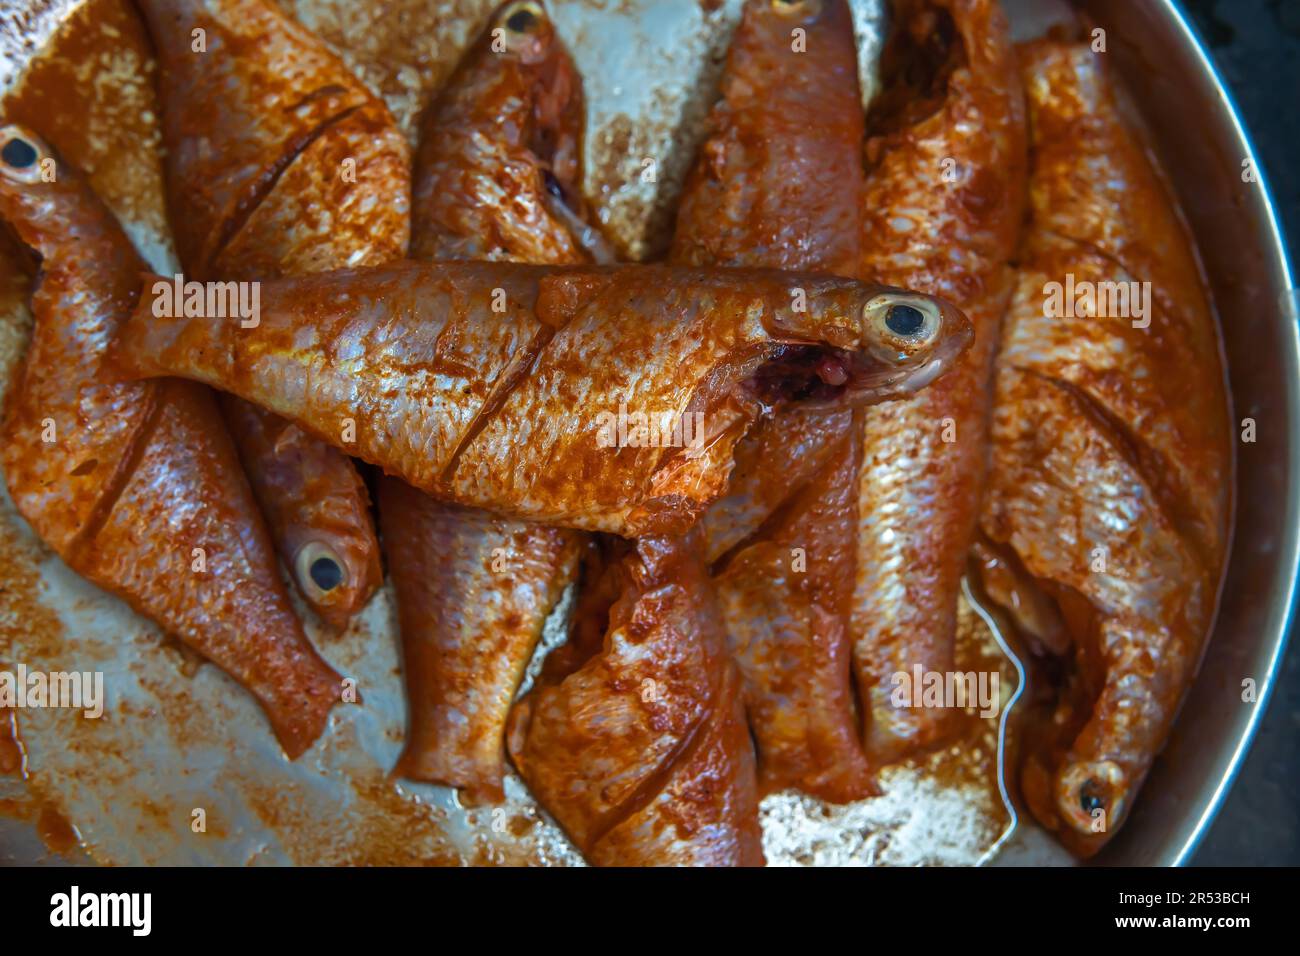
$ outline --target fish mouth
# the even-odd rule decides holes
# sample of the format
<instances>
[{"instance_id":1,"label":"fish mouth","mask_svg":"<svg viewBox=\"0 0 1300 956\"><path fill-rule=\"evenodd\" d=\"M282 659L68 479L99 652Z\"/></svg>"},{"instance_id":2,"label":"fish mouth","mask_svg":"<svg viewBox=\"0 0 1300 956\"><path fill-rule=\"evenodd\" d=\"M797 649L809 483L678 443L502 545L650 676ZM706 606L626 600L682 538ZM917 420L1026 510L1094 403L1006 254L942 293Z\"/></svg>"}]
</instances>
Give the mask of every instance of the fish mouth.
<instances>
[{"instance_id":1,"label":"fish mouth","mask_svg":"<svg viewBox=\"0 0 1300 956\"><path fill-rule=\"evenodd\" d=\"M972 343L974 336L971 326L945 310L943 336L928 353L905 355L891 348L875 346L862 350L851 350L823 343L784 342L777 344L744 382L745 390L763 404L769 406L799 404L804 407L835 407L867 405L912 394L926 387L951 370Z\"/></svg>"},{"instance_id":2,"label":"fish mouth","mask_svg":"<svg viewBox=\"0 0 1300 956\"><path fill-rule=\"evenodd\" d=\"M959 339L946 341L920 364L883 361L870 353L821 344L779 343L743 383L743 389L763 405L771 407L797 404L802 407L825 408L865 405L908 394L926 386L949 369L968 343Z\"/></svg>"}]
</instances>

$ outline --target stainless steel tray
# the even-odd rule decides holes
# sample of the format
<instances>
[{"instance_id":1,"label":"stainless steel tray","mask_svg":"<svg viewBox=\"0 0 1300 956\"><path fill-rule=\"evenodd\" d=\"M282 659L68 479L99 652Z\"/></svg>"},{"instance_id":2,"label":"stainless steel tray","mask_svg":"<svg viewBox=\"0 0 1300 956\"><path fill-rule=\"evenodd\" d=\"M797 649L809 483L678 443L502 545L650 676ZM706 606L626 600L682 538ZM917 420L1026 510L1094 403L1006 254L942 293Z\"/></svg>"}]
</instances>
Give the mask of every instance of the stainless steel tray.
<instances>
[{"instance_id":1,"label":"stainless steel tray","mask_svg":"<svg viewBox=\"0 0 1300 956\"><path fill-rule=\"evenodd\" d=\"M366 706L340 710L325 738L294 765L283 760L250 699L213 667L201 667L124 607L83 582L39 546L3 497L0 507L0 653L49 669L103 669L110 696L108 717L92 723L65 711L30 711L20 717L28 780L0 776L0 799L27 813L25 822L0 815L0 860L65 862L69 820L93 860L122 863L449 862L576 863L578 856L512 780L507 807L466 812L446 789L386 780L400 744L404 718L394 616L386 589L341 639L312 635L334 666L361 682ZM1237 530L1220 616L1202 670L1177 727L1123 831L1101 857L1101 862L1161 864L1185 860L1219 805L1267 699L1285 639L1297 569L1297 300L1264 181L1243 182L1243 162L1254 157L1227 94L1175 4L1164 0L1099 0L1084 6L1108 32L1109 48L1156 140L1198 241L1224 328L1237 419L1255 418L1258 440L1238 447L1239 491ZM646 257L661 248L739 2L552 0L551 9L584 77L588 96L587 191L626 256ZM765 845L772 863L978 863L1007 835L998 863L1067 863L1068 857L1022 819L1016 832L996 780L979 771L999 745L996 721L978 739L887 775L885 797L830 812L813 801L779 794L764 803ZM0 92L22 82L31 62L70 16L106 26L89 56L80 48L57 67L88 91L86 149L104 168L125 160L136 176L129 191L105 171L97 182L157 270L175 265L158 188L155 120L139 53L121 35L120 0L44 0L0 12ZM323 36L386 99L409 133L418 110L495 4L491 0L359 2L355 0L285 0L285 6ZM0 382L5 380L24 339L24 286L0 283ZM1004 668L1003 686L1014 690L1016 671L974 609L965 606L963 653ZM864 73L869 79L879 46L881 0L854 3ZM1067 10L1054 0L1009 0L1017 33L1030 35ZM207 812L207 833L191 831L191 810ZM1242 680L1258 684L1257 702L1242 702ZM122 109L140 133L123 136Z\"/></svg>"}]
</instances>

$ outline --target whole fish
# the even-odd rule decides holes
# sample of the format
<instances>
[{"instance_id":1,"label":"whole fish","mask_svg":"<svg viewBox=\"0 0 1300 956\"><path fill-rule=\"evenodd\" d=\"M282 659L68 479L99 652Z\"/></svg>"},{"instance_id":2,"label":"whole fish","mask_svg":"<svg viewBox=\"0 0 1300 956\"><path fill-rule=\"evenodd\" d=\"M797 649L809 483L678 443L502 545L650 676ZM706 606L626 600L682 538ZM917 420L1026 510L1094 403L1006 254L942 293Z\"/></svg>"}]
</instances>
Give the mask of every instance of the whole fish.
<instances>
[{"instance_id":1,"label":"whole fish","mask_svg":"<svg viewBox=\"0 0 1300 956\"><path fill-rule=\"evenodd\" d=\"M881 64L882 91L868 113L867 182L863 220L863 275L958 302L975 327L974 345L948 377L917 396L865 410L858 487L860 524L851 628L855 674L864 711L864 738L873 763L882 765L942 739L952 710L897 699L896 675L953 671L957 598L975 528L987 460L992 363L1011 285L1010 263L1022 224L1027 160L1022 91L1006 20L996 0L898 0Z\"/></svg>"},{"instance_id":2,"label":"whole fish","mask_svg":"<svg viewBox=\"0 0 1300 956\"><path fill-rule=\"evenodd\" d=\"M175 380L124 381L106 360L107 349L139 296L139 276L146 268L115 219L73 167L59 161L36 135L19 126L0 126L0 215L41 258L40 278L31 298L35 324L31 345L6 401L3 452L4 475L16 506L37 533L73 569L125 601L231 675L258 699L287 755L297 757L319 736L341 691L339 676L314 652L290 606L265 529L212 395L200 386Z\"/></svg>"},{"instance_id":3,"label":"whole fish","mask_svg":"<svg viewBox=\"0 0 1300 956\"><path fill-rule=\"evenodd\" d=\"M1189 237L1142 143L1125 125L1104 60L1086 45L1044 41L1027 45L1020 54L1031 119L1031 221L998 361L992 467L980 524L995 555L1004 555L1058 611L1055 622L1043 612L1043 600L1012 604L1011 616L1039 638L1059 624L1069 636L1068 647L1046 638L1032 644L1043 672L1055 675L1051 704L1035 713L1025 731L1021 788L1032 813L1070 849L1086 857L1101 847L1118 828L1166 735L1195 670L1214 611L1228 531L1232 470L1226 394L1216 329Z\"/></svg>"},{"instance_id":4,"label":"whole fish","mask_svg":"<svg viewBox=\"0 0 1300 956\"><path fill-rule=\"evenodd\" d=\"M191 278L249 281L385 262L404 256L409 235L409 151L390 113L320 41L267 0L138 0L156 48L169 212L181 259ZM222 402L244 466L283 559L304 598L332 627L343 628L382 580L382 573L367 491L353 464L343 455L280 418L228 398Z\"/></svg>"},{"instance_id":5,"label":"whole fish","mask_svg":"<svg viewBox=\"0 0 1300 956\"><path fill-rule=\"evenodd\" d=\"M572 531L508 519L438 501L387 475L379 483L381 530L398 604L409 712L407 744L396 770L408 777L460 787L463 802L500 801L505 763L504 732L507 715L549 613L576 571L581 536ZM542 5L525 0L500 6L424 119L414 173L412 259L479 259L563 264L589 261L581 236L596 234L582 224L577 162L584 112L580 80Z\"/></svg>"},{"instance_id":6,"label":"whole fish","mask_svg":"<svg viewBox=\"0 0 1300 956\"><path fill-rule=\"evenodd\" d=\"M969 325L962 314L940 300L830 276L740 270L706 271L655 266L553 266L460 262L428 265L411 263L264 282L258 327L198 317L160 316L147 293L119 340L123 365L138 376L179 375L221 388L286 417L422 490L452 502L545 523L633 536L684 531L724 488L735 444L765 410L792 403L859 404L915 392L947 369L969 342ZM146 277L147 289L161 289L167 282Z\"/></svg>"},{"instance_id":7,"label":"whole fish","mask_svg":"<svg viewBox=\"0 0 1300 956\"><path fill-rule=\"evenodd\" d=\"M830 801L845 802L873 792L871 775L860 742L849 666L848 619L856 544L856 442L853 409L809 410L794 406L766 420L739 445L731 486L702 519L709 558L726 554L715 582L733 653L742 676L747 716L756 741L761 788L772 791L793 787ZM852 23L844 0L784 3L749 0L731 43L710 128L683 195L671 255L674 261L694 264L801 269L856 275L860 259L863 121ZM795 29L803 30L803 44L791 42Z\"/></svg>"},{"instance_id":8,"label":"whole fish","mask_svg":"<svg viewBox=\"0 0 1300 956\"><path fill-rule=\"evenodd\" d=\"M753 761L735 669L728 664L726 642L697 541L643 537L617 567L620 596L611 608L603 646L567 674L549 674L511 712L508 740L511 756L532 791L593 865L759 865L763 864Z\"/></svg>"}]
</instances>

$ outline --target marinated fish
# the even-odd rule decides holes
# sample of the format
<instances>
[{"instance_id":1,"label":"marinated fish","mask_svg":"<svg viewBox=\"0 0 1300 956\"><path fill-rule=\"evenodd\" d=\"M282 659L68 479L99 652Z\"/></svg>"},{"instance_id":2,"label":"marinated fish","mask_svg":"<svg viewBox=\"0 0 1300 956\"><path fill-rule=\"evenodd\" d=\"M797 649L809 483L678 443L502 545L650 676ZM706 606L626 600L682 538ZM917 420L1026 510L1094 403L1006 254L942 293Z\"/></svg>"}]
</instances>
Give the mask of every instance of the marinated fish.
<instances>
[{"instance_id":1,"label":"marinated fish","mask_svg":"<svg viewBox=\"0 0 1300 956\"><path fill-rule=\"evenodd\" d=\"M1050 637L1054 622L1039 602L1020 602L1009 609L1026 630L1050 635L1034 643L1040 679L1052 674L1055 694L1025 730L1021 788L1032 813L1074 853L1094 854L1118 828L1167 733L1194 673L1214 611L1227 537L1231 467L1227 402L1215 325L1188 235L1140 140L1126 127L1103 58L1084 45L1044 41L1024 46L1020 55L1029 108L1033 165L1030 182L1032 217L998 359L991 472L980 524L995 555L1002 553L1052 601L1070 641L1065 649Z\"/></svg>"},{"instance_id":2,"label":"marinated fish","mask_svg":"<svg viewBox=\"0 0 1300 956\"><path fill-rule=\"evenodd\" d=\"M585 662L568 657L575 669L565 675L552 672L511 711L509 738L510 754L534 793L593 865L763 865L753 758L735 669L729 665L727 644L697 540L642 537L617 567L619 597L611 608L604 644Z\"/></svg>"},{"instance_id":3,"label":"marinated fish","mask_svg":"<svg viewBox=\"0 0 1300 956\"><path fill-rule=\"evenodd\" d=\"M3 451L4 474L15 505L37 533L72 569L114 594L231 675L258 699L287 755L297 757L322 733L331 707L341 699L340 677L314 652L290 606L264 526L215 403L207 389L178 380L124 381L106 359L108 347L139 296L139 275L147 269L114 218L73 167L59 161L32 132L13 125L0 127L0 215L40 258L40 278L31 298L35 324L31 346L6 402Z\"/></svg>"},{"instance_id":4,"label":"marinated fish","mask_svg":"<svg viewBox=\"0 0 1300 956\"><path fill-rule=\"evenodd\" d=\"M379 499L383 544L397 597L408 701L408 738L396 772L412 778L457 786L464 802L500 801L505 763L504 730L508 713L549 614L576 571L581 538L576 532L503 518L440 502L387 475L379 481ZM589 261L581 236L597 234L584 225L576 236L570 226L584 221L578 194L578 155L583 115L581 82L542 5L525 0L500 6L423 121L414 174L412 259L479 259L563 264Z\"/></svg>"},{"instance_id":5,"label":"marinated fish","mask_svg":"<svg viewBox=\"0 0 1300 956\"><path fill-rule=\"evenodd\" d=\"M873 764L885 764L942 739L954 710L897 698L899 674L952 672L958 594L974 532L987 462L992 363L1011 286L1010 264L1022 225L1027 160L1022 89L1005 18L996 0L898 0L881 64L882 89L868 114L867 181L863 220L862 275L943 297L960 305L975 327L974 345L948 377L914 397L864 410L858 489L857 579L852 600L853 667L864 712L864 739Z\"/></svg>"},{"instance_id":6,"label":"marinated fish","mask_svg":"<svg viewBox=\"0 0 1300 956\"><path fill-rule=\"evenodd\" d=\"M191 279L256 280L386 262L404 256L409 235L409 150L386 107L315 37L267 0L138 0L157 51L169 214L181 259ZM245 403L225 398L222 403L246 471L280 553L304 598L332 627L341 628L364 605L383 577L366 487L347 457L279 418Z\"/></svg>"},{"instance_id":7,"label":"marinated fish","mask_svg":"<svg viewBox=\"0 0 1300 956\"><path fill-rule=\"evenodd\" d=\"M263 282L260 323L254 328L203 318L159 315L146 294L119 340L123 365L139 376L178 375L219 387L289 418L325 439L440 499L544 523L632 536L685 531L725 486L735 444L765 410L792 403L855 405L915 392L947 369L970 341L969 324L961 313L939 300L850 280L809 274L679 269L655 266L563 267L461 262L429 265L412 263Z\"/></svg>"},{"instance_id":8,"label":"marinated fish","mask_svg":"<svg viewBox=\"0 0 1300 956\"><path fill-rule=\"evenodd\" d=\"M702 519L709 558L725 555L716 582L733 655L742 676L747 717L755 738L761 787L769 792L793 787L834 802L846 802L872 792L871 774L861 747L849 667L848 619L857 536L855 412L794 407L767 419L739 445L731 486ZM750 1L733 37L709 131L684 192L671 254L674 261L691 264L803 269L855 276L860 261L863 122L853 30L847 6L842 0ZM803 30L803 44L791 42L795 29Z\"/></svg>"},{"instance_id":9,"label":"marinated fish","mask_svg":"<svg viewBox=\"0 0 1300 956\"><path fill-rule=\"evenodd\" d=\"M486 260L558 264L613 260L597 229L590 225L580 190L581 139L585 113L581 80L542 3L520 0L500 6L423 121L413 180L411 258L422 260Z\"/></svg>"},{"instance_id":10,"label":"marinated fish","mask_svg":"<svg viewBox=\"0 0 1300 956\"><path fill-rule=\"evenodd\" d=\"M439 502L395 479L385 477L380 512L385 551L396 589L409 713L407 742L395 772L405 776L461 788L464 803L501 801L505 765L504 730L508 714L547 617L574 574L580 542L574 532L504 518Z\"/></svg>"}]
</instances>

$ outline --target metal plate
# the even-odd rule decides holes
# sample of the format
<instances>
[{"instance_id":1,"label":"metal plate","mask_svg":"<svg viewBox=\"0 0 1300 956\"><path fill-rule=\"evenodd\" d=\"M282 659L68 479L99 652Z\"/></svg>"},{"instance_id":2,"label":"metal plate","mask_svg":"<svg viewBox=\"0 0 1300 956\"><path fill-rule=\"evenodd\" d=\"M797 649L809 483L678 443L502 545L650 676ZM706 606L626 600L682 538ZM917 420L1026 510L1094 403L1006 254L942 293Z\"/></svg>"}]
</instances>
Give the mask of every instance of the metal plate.
<instances>
[{"instance_id":1,"label":"metal plate","mask_svg":"<svg viewBox=\"0 0 1300 956\"><path fill-rule=\"evenodd\" d=\"M79 839L95 860L120 863L579 862L573 850L513 780L507 807L465 812L446 789L387 780L401 742L405 714L390 593L382 591L346 636L313 638L334 667L360 681L366 706L337 710L325 738L294 765L283 760L251 700L213 667L201 667L148 624L77 578L35 541L5 498L0 503L0 666L20 659L33 668L104 670L110 714L92 722L65 711L24 711L20 718L27 781L0 776L0 806L28 819L0 818L0 860L66 860L68 843ZM1239 415L1256 416L1260 441L1241 452L1241 514L1219 626L1192 698L1128 825L1102 857L1109 862L1168 863L1185 857L1220 798L1263 705L1241 703L1240 680L1252 676L1266 697L1284 637L1296 566L1296 503L1290 487L1296 448L1295 296L1263 184L1240 182L1241 160L1250 156L1229 103L1171 3L1091 3L1112 36L1114 53L1156 135L1196 233L1222 316ZM739 5L722 2L553 2L555 17L584 77L588 99L587 192L625 256L641 259L662 249L680 183L694 150ZM979 739L889 773L884 797L830 812L811 800L780 794L764 803L765 847L773 863L976 863L999 841L1012 816L988 767L998 741L995 721ZM122 0L90 0L62 37L100 30L89 45L54 39L55 68L76 79L88 117L74 155L160 272L175 264L163 212L146 60L121 22ZM402 0L381 5L335 0L296 0L285 5L333 46L390 105L409 134L420 106L446 76L494 3ZM0 14L0 90L39 80L27 64L79 4L65 0ZM1015 670L970 604L963 605L963 667L1000 666L1008 696L1016 685ZM0 282L0 381L5 381L25 337L24 282ZM1056 845L1023 826L1000 862L1068 862ZM854 7L866 76L879 49L881 0L865 0ZM1036 31L1061 8L1041 2L1007 3L1021 33ZM207 812L207 833L191 832L191 811ZM559 640L556 615L547 642Z\"/></svg>"}]
</instances>

